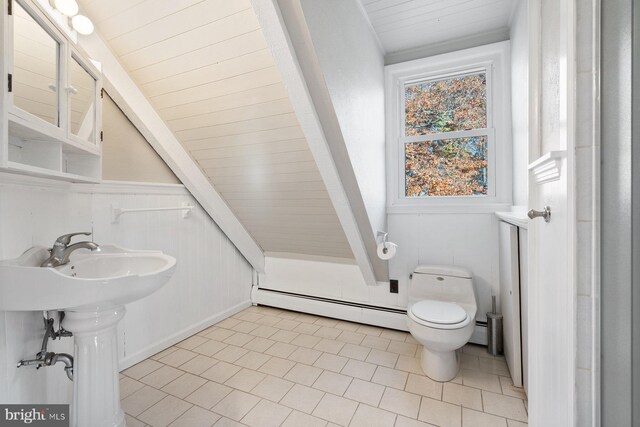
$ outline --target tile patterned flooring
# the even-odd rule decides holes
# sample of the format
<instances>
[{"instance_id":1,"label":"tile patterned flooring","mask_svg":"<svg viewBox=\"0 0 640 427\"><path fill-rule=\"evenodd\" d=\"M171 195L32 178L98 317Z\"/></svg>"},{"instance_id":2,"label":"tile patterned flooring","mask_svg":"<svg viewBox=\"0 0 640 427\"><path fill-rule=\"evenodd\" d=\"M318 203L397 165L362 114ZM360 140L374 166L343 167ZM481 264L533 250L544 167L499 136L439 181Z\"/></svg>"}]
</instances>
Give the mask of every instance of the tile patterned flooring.
<instances>
[{"instance_id":1,"label":"tile patterned flooring","mask_svg":"<svg viewBox=\"0 0 640 427\"><path fill-rule=\"evenodd\" d=\"M447 383L434 382L422 374L418 359L421 349L408 333L267 307L258 306L249 308L125 370L121 375L121 399L129 427L148 426L196 427L247 426L267 427L363 426L521 427L527 425L527 403L523 390L513 386L504 358L489 356L483 347L469 344L462 349L462 368L457 378Z\"/></svg>"}]
</instances>

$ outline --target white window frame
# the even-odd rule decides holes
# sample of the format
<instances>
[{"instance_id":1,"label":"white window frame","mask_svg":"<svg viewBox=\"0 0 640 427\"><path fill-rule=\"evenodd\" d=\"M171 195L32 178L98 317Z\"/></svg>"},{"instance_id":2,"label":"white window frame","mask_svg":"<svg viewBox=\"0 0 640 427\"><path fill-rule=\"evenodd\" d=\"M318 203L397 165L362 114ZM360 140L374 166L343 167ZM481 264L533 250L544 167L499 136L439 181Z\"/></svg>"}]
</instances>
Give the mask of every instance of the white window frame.
<instances>
[{"instance_id":1,"label":"white window frame","mask_svg":"<svg viewBox=\"0 0 640 427\"><path fill-rule=\"evenodd\" d=\"M403 63L385 66L387 169L387 212L392 213L417 212L470 212L503 210L511 204L512 196L510 94L509 55L509 42L507 41ZM417 142L474 136L487 135L487 194L468 196L439 196L405 197L405 143ZM404 136L405 128L404 100L405 85L430 80L438 80L456 76L486 72L487 84L487 128L416 136Z\"/></svg>"}]
</instances>

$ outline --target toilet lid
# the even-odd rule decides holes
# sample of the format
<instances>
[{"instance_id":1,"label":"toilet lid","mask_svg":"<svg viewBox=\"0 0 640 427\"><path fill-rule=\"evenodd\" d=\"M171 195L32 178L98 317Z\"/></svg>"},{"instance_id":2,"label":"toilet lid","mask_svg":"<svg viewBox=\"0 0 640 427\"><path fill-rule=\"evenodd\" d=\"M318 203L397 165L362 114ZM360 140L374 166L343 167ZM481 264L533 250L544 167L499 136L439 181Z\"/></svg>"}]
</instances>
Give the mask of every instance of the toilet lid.
<instances>
[{"instance_id":1,"label":"toilet lid","mask_svg":"<svg viewBox=\"0 0 640 427\"><path fill-rule=\"evenodd\" d=\"M422 320L433 323L442 324L455 324L463 322L467 318L467 314L465 310L457 304L447 302L431 300L424 300L418 302L412 306L411 311L413 315Z\"/></svg>"}]
</instances>

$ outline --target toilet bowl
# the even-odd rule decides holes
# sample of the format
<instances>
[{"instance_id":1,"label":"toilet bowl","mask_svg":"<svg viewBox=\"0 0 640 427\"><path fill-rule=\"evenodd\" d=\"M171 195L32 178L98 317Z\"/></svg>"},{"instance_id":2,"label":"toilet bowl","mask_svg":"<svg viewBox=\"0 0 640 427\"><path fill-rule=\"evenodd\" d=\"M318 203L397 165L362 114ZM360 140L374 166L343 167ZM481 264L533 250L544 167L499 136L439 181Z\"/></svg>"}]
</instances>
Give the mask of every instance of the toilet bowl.
<instances>
[{"instance_id":1,"label":"toilet bowl","mask_svg":"<svg viewBox=\"0 0 640 427\"><path fill-rule=\"evenodd\" d=\"M425 374L436 381L449 381L456 377L459 369L458 357L456 351L467 343L474 331L477 306L476 297L470 272L462 268L450 266L418 266L412 276L409 291L409 303L407 311L407 320L410 333L423 347L421 359L421 367Z\"/></svg>"}]
</instances>

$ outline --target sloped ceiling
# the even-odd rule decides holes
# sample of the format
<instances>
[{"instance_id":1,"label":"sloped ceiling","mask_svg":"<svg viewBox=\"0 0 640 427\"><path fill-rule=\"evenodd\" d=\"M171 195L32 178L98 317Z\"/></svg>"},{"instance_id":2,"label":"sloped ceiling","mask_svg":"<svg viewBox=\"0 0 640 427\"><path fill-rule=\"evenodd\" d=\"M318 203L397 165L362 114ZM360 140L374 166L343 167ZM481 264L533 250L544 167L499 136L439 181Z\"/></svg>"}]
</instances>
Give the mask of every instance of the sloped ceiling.
<instances>
[{"instance_id":1,"label":"sloped ceiling","mask_svg":"<svg viewBox=\"0 0 640 427\"><path fill-rule=\"evenodd\" d=\"M94 22L99 33L172 131L265 252L288 253L353 258L351 250L272 58L249 0L82 0L81 8Z\"/></svg>"}]
</instances>

